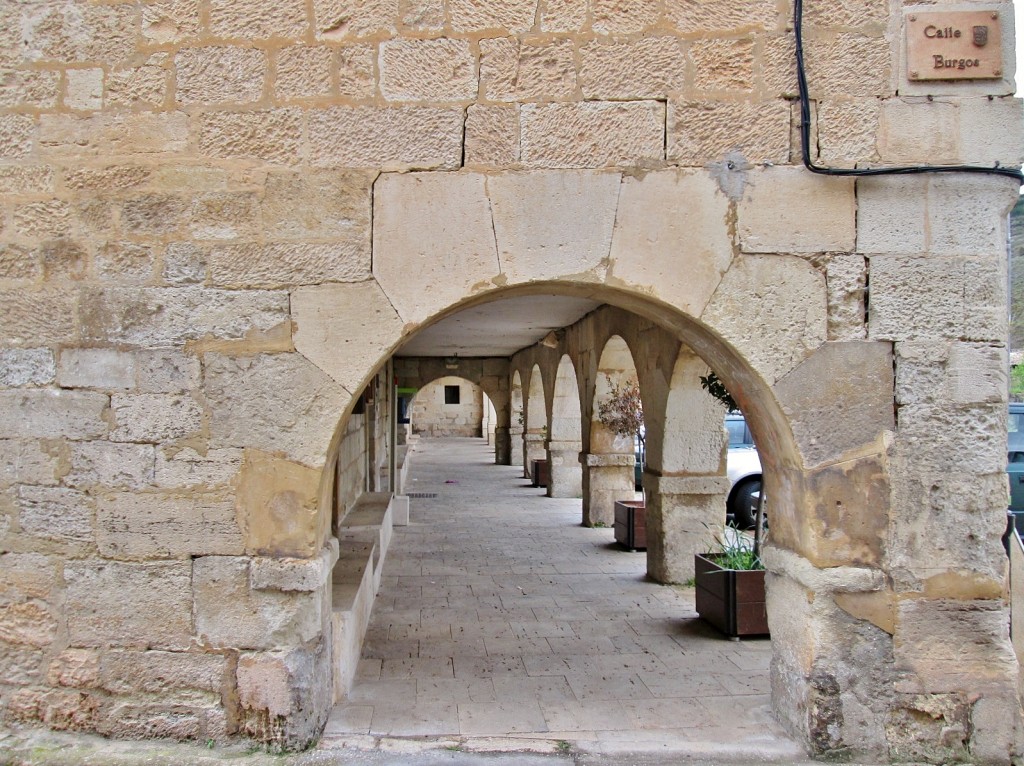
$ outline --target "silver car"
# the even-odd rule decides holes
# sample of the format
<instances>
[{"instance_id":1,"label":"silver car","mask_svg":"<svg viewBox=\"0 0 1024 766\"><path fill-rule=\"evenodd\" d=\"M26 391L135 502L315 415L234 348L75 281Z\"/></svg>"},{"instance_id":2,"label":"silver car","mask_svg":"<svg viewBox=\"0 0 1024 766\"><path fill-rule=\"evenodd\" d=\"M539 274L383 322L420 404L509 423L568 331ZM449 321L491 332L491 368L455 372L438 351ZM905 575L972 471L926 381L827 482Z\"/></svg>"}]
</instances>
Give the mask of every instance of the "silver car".
<instances>
[{"instance_id":1,"label":"silver car","mask_svg":"<svg viewBox=\"0 0 1024 766\"><path fill-rule=\"evenodd\" d=\"M739 528L751 528L755 523L757 501L761 490L762 476L760 459L751 434L742 414L736 413L728 413L725 419L725 426L729 435L729 443L727 455L727 475L730 481L730 490L727 500L727 515L731 516L733 524Z\"/></svg>"}]
</instances>

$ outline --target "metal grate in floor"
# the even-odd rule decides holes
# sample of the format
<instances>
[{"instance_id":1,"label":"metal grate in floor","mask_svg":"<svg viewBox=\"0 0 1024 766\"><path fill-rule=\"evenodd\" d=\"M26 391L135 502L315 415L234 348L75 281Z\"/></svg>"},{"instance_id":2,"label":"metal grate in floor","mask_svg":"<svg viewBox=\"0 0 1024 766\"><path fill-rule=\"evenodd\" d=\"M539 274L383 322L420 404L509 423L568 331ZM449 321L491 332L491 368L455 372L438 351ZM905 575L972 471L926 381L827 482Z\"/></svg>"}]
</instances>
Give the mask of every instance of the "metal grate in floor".
<instances>
[{"instance_id":1,"label":"metal grate in floor","mask_svg":"<svg viewBox=\"0 0 1024 766\"><path fill-rule=\"evenodd\" d=\"M426 499L431 499L437 497L437 493L421 492L412 492L407 494L407 497L411 498Z\"/></svg>"}]
</instances>

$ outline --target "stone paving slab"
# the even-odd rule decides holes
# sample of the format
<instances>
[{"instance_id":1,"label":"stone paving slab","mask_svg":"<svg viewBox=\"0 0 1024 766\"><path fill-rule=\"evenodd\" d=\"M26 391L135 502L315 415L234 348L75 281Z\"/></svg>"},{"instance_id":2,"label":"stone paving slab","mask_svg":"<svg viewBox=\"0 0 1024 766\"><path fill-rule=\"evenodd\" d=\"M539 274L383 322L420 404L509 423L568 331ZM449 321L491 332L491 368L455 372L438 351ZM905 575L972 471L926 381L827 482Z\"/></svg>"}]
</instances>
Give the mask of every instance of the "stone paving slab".
<instances>
[{"instance_id":1,"label":"stone paving slab","mask_svg":"<svg viewBox=\"0 0 1024 766\"><path fill-rule=\"evenodd\" d=\"M548 498L522 478L520 468L493 465L493 452L478 439L422 439L410 456L409 489L437 496L411 499L409 527L396 528L352 698L335 708L319 750L352 747L352 737L415 737L422 744L453 740L463 750L497 738L513 751L557 746L574 752L604 755L632 752L650 756L671 751L678 760L711 756L722 763L733 757L792 763L805 756L771 717L767 671L772 649L768 640L729 641L696 618L693 588L662 586L646 579L646 553L625 551L614 542L612 530L582 528L580 500Z\"/></svg>"}]
</instances>

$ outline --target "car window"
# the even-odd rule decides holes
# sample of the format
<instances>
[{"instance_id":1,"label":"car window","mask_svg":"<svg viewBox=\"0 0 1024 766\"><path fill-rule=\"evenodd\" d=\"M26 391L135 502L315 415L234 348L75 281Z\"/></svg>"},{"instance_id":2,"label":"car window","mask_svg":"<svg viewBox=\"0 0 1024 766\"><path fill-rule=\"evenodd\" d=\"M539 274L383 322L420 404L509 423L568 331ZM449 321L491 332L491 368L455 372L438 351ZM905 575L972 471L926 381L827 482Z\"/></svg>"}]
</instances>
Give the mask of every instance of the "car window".
<instances>
[{"instance_id":1,"label":"car window","mask_svg":"<svg viewBox=\"0 0 1024 766\"><path fill-rule=\"evenodd\" d=\"M1024 451L1013 451L1009 453L1009 463L1024 463Z\"/></svg>"},{"instance_id":2,"label":"car window","mask_svg":"<svg viewBox=\"0 0 1024 766\"><path fill-rule=\"evenodd\" d=\"M1017 447L1018 448L1024 447L1024 412L1010 412L1008 415L1008 425L1009 441L1011 448Z\"/></svg>"},{"instance_id":3,"label":"car window","mask_svg":"<svg viewBox=\"0 0 1024 766\"><path fill-rule=\"evenodd\" d=\"M750 446L754 444L752 436L743 417L730 416L725 420L725 425L728 432L729 440L729 447Z\"/></svg>"}]
</instances>

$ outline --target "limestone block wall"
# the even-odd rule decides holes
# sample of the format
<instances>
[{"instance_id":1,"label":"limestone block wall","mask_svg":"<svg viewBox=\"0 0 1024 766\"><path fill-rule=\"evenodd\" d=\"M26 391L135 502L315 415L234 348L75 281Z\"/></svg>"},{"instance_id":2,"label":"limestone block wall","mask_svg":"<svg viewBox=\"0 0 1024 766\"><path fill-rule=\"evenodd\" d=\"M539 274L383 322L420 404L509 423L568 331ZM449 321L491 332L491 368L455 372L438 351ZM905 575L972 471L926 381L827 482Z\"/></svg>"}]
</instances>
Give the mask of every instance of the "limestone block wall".
<instances>
[{"instance_id":1,"label":"limestone block wall","mask_svg":"<svg viewBox=\"0 0 1024 766\"><path fill-rule=\"evenodd\" d=\"M361 427L346 415L403 339L457 305L527 291L587 296L636 313L686 344L731 384L764 450L776 556L770 560L775 710L813 752L935 762L969 759L1003 764L1020 743L1019 707L1001 589L1005 387L1005 214L1018 191L1008 179L960 175L864 179L814 177L799 166L795 145L793 38L789 2L445 1L174 3L57 1L0 6L0 638L0 711L5 719L122 736L247 737L296 748L316 738L330 706L331 497L352 497L359 464L382 466L383 452L359 455L358 439L377 444L379 413ZM1007 24L1004 75L991 81L910 84L901 57L903 14L915 7L876 0L836 4L807 0L805 29L816 157L829 164L944 162L1020 164L1023 142ZM648 358L650 389L667 400L673 359ZM597 362L582 334L579 369Z\"/></svg>"},{"instance_id":2,"label":"limestone block wall","mask_svg":"<svg viewBox=\"0 0 1024 766\"><path fill-rule=\"evenodd\" d=\"M461 378L449 376L430 383L418 392L413 402L411 424L413 432L428 436L455 436L470 437L482 435L483 406L483 393L479 386ZM445 404L445 386L459 386L460 392L460 404Z\"/></svg>"}]
</instances>

